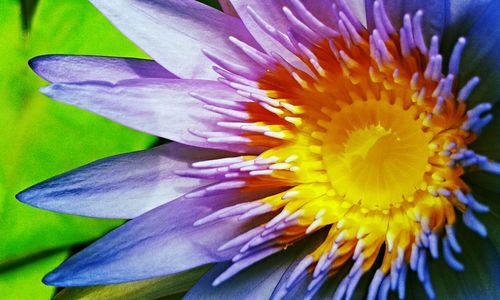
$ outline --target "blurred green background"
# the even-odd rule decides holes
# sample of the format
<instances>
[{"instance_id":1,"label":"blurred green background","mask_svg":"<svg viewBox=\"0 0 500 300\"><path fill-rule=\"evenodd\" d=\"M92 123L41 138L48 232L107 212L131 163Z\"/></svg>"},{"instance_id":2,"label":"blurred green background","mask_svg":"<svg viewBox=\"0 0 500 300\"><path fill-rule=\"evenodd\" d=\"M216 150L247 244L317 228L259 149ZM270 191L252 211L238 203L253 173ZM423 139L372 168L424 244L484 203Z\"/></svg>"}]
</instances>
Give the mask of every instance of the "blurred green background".
<instances>
[{"instance_id":1,"label":"blurred green background","mask_svg":"<svg viewBox=\"0 0 500 300\"><path fill-rule=\"evenodd\" d=\"M0 100L2 104L0 134L3 142L0 151L0 299L50 299L56 290L41 283L42 276L66 259L73 248L91 241L115 226L120 222L61 215L32 208L15 200L14 195L21 190L42 180L99 158L123 152L146 148L154 142L153 138L127 129L97 116L52 101L39 93L38 88L46 84L29 69L27 62L29 58L46 53L78 53L131 56L144 56L141 52L119 33L85 0L64 1L50 0L30 1L0 0L0 28L3 38L0 59Z\"/></svg>"},{"instance_id":2,"label":"blurred green background","mask_svg":"<svg viewBox=\"0 0 500 300\"><path fill-rule=\"evenodd\" d=\"M87 112L55 102L40 94L37 89L47 84L30 70L27 63L31 57L46 54L87 54L138 57L147 57L119 32L86 0L61 1L57 0L0 0L0 30L2 37L0 49L0 136L1 140L0 153L0 300L51 299L56 293L55 288L46 286L41 282L42 277L73 253L121 223L117 220L99 220L52 213L30 207L17 201L13 196L18 192L45 179L101 158L112 155L147 148L158 142L155 138L132 130ZM215 6L216 1L203 1Z\"/></svg>"}]
</instances>

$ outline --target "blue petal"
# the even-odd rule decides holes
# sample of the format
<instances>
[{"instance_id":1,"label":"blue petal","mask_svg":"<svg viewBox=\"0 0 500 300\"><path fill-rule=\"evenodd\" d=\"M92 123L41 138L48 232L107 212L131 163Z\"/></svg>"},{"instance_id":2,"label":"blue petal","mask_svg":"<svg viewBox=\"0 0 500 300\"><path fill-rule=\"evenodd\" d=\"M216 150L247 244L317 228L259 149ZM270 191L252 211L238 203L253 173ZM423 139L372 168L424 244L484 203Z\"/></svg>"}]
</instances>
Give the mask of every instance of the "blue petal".
<instances>
[{"instance_id":1,"label":"blue petal","mask_svg":"<svg viewBox=\"0 0 500 300\"><path fill-rule=\"evenodd\" d=\"M460 86L474 76L480 76L481 82L472 95L470 101L472 105L478 102L488 101L494 103L500 99L500 90L498 86L500 79L500 54L497 50L500 46L500 2L492 0L467 0L455 1L445 0L441 1L429 0L386 0L385 5L387 13L395 26L400 27L405 13L412 13L421 8L424 12L423 27L427 40L431 35L438 34L442 40L441 51L445 57L449 56L458 38L464 36L468 41L461 61ZM365 0L368 23L368 28L373 29L374 25L372 9L374 0Z\"/></svg>"},{"instance_id":2,"label":"blue petal","mask_svg":"<svg viewBox=\"0 0 500 300\"><path fill-rule=\"evenodd\" d=\"M343 279L349 275L353 263L349 260L340 270L331 277L329 277L317 292L314 299L332 299L332 298ZM304 298L308 291L307 290L312 278L310 273L309 273L301 280L296 282L290 289L285 299L300 299ZM371 280L374 274L375 270L373 269L368 271L360 280L354 291L353 298L356 299L362 299L366 298L366 294ZM289 278L294 271L299 261L295 261L287 270L282 277L282 279L275 289L273 295L275 297L282 292ZM313 251L310 251L305 254L309 254Z\"/></svg>"},{"instance_id":3,"label":"blue petal","mask_svg":"<svg viewBox=\"0 0 500 300\"><path fill-rule=\"evenodd\" d=\"M177 176L173 171L185 169L194 161L221 157L227 153L219 151L197 148L175 143L171 143L148 150L120 155L103 159L40 183L18 194L17 198L21 201L36 207L53 211L86 216L109 218L133 218L158 206L181 196L197 187L211 183L211 181Z\"/></svg>"},{"instance_id":4,"label":"blue petal","mask_svg":"<svg viewBox=\"0 0 500 300\"><path fill-rule=\"evenodd\" d=\"M466 7L467 11L459 18L455 18L455 22L450 25L450 32L455 35L461 35L467 37L467 45L464 51L461 66L460 78L462 83L474 76L480 76L481 82L474 91L469 101L472 106L479 102L485 102L496 103L500 98L500 51L498 51L500 44L500 1L491 1L488 3L481 1L481 5L476 5L476 1L470 1L470 5ZM498 114L494 117L499 118Z\"/></svg>"},{"instance_id":5,"label":"blue petal","mask_svg":"<svg viewBox=\"0 0 500 300\"><path fill-rule=\"evenodd\" d=\"M425 35L428 40L431 36L436 34L441 36L446 27L449 15L449 0L438 1L434 0L385 0L384 3L386 12L395 28L399 29L402 25L403 17L406 13L412 14L421 8L424 12L423 25L423 30ZM375 28L373 16L373 4L375 0L365 0L365 6L367 21L367 26L370 32Z\"/></svg>"},{"instance_id":6,"label":"blue petal","mask_svg":"<svg viewBox=\"0 0 500 300\"><path fill-rule=\"evenodd\" d=\"M212 286L213 281L225 270L231 265L229 264L221 264L217 265L204 275L201 279L188 293L184 299L202 299L210 295L210 298L217 299L269 299L279 282L283 280L283 275L287 270L291 264L313 251L316 246L323 241L325 235L320 233L309 237L302 241L242 271L232 278L216 287Z\"/></svg>"},{"instance_id":7,"label":"blue petal","mask_svg":"<svg viewBox=\"0 0 500 300\"><path fill-rule=\"evenodd\" d=\"M152 210L132 220L108 234L82 251L70 258L43 279L46 284L60 286L79 286L111 284L145 279L173 274L209 263L225 261L235 255L237 250L218 251L217 248L227 241L244 232L254 225L249 222L239 222L234 218L229 218L215 223L194 227L194 222L216 210L240 201L250 201L268 195L269 191L260 194L240 191L232 192L225 191L215 196L196 198L180 198Z\"/></svg>"},{"instance_id":8,"label":"blue petal","mask_svg":"<svg viewBox=\"0 0 500 300\"><path fill-rule=\"evenodd\" d=\"M44 55L33 58L29 62L30 67L41 77L50 82L78 82L92 80L101 80L111 82L116 82L127 79L144 78L178 78L166 70L156 62L150 60L127 58L95 56L63 55Z\"/></svg>"}]
</instances>

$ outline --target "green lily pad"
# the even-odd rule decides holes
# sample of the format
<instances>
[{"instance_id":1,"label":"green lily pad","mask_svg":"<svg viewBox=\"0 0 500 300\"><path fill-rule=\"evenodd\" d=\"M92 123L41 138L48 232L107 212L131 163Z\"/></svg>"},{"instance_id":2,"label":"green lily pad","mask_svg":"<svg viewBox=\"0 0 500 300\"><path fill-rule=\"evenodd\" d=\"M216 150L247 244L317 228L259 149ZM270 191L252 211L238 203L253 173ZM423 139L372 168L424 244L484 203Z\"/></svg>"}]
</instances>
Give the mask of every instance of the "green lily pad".
<instances>
[{"instance_id":1,"label":"green lily pad","mask_svg":"<svg viewBox=\"0 0 500 300\"><path fill-rule=\"evenodd\" d=\"M28 263L18 262L6 267L4 271L0 272L0 288L2 299L14 299L18 300L29 299L50 299L54 293L53 288L49 288L40 283L40 278L43 277L47 270L54 268L63 260L68 256L68 251L51 251L47 253L42 253L42 257L34 258Z\"/></svg>"},{"instance_id":2,"label":"green lily pad","mask_svg":"<svg viewBox=\"0 0 500 300\"><path fill-rule=\"evenodd\" d=\"M103 157L146 148L154 142L154 138L129 129L87 112L52 101L38 92L39 88L47 84L29 69L27 61L34 56L51 53L86 54L144 57L143 53L120 33L86 0L64 2L53 0L40 0L32 20L30 32L22 32L19 0L0 0L0 29L2 33L2 54L0 58L0 100L2 108L0 112L0 137L2 141L0 154L0 279L12 280L20 276L14 267L20 262L30 263L22 266L26 273L37 269L36 282L32 282L33 277L27 273L23 284L33 289L44 288L40 281L42 276L64 259L65 255L51 256L48 263L32 268L30 257L36 257L56 249L64 249L76 244L86 243L97 238L121 223L121 221L99 220L58 214L33 208L17 201L14 197L16 193L43 180ZM45 288L50 295L54 289Z\"/></svg>"}]
</instances>

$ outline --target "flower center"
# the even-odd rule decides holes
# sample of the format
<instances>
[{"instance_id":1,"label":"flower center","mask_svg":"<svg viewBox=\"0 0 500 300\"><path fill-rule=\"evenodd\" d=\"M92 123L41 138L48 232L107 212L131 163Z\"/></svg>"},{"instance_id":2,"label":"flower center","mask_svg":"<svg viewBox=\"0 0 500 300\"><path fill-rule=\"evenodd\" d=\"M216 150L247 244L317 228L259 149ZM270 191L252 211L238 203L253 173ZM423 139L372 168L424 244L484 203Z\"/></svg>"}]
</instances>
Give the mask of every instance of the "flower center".
<instances>
[{"instance_id":1,"label":"flower center","mask_svg":"<svg viewBox=\"0 0 500 300\"><path fill-rule=\"evenodd\" d=\"M332 114L323 145L323 158L328 176L334 190L352 203L358 203L369 209L387 209L402 202L406 198L412 195L421 185L428 162L428 149L429 135L422 130L420 122L415 119L415 111L411 109L406 110L396 105L381 101L355 102L345 107L339 112Z\"/></svg>"},{"instance_id":2,"label":"flower center","mask_svg":"<svg viewBox=\"0 0 500 300\"><path fill-rule=\"evenodd\" d=\"M437 259L440 239L445 259L455 269L464 268L452 255L461 250L454 236L455 210L462 211L464 224L484 237L487 229L474 217L474 212L487 212L488 208L475 200L468 185L459 177L471 167L499 174L500 165L467 148L493 117L486 113L493 107L486 102L468 110L465 101L480 80L474 77L459 89L458 84L460 60L466 41L460 37L451 54L446 75L437 35L426 43L422 30L422 11L405 16L399 32L392 26L380 0L373 3L375 28L369 33L359 22L343 0L332 6L334 24L328 25L319 20L298 1L291 1L295 9L283 7L291 29L288 33L281 33L252 12L252 17L261 29L295 56L291 61L277 53L265 54L236 39L232 41L256 63L257 75L218 58L220 79L248 99L237 103L201 98L206 108L228 117L230 121L217 123L227 132L196 133L210 142L244 144L259 154L202 162L192 165L196 170L186 174L225 179L187 196L200 197L227 189L258 190L265 187L280 187L282 192L251 202L240 203L214 212L195 222L196 226L235 215L241 220L267 214L273 219L227 242L220 249L241 248L233 260L234 264L213 282L216 286L246 267L325 227L328 233L323 243L296 265L283 290L283 297L308 271L312 275L306 298L312 298L328 276L336 274L351 257L354 261L348 274L340 284L333 299L350 298L361 276L377 264L378 268L370 285L368 299L386 299L388 289L398 287L400 298L404 297L404 284L408 267L416 272L430 298L434 295L428 272L428 254ZM380 264L377 259L382 251L384 256Z\"/></svg>"}]
</instances>

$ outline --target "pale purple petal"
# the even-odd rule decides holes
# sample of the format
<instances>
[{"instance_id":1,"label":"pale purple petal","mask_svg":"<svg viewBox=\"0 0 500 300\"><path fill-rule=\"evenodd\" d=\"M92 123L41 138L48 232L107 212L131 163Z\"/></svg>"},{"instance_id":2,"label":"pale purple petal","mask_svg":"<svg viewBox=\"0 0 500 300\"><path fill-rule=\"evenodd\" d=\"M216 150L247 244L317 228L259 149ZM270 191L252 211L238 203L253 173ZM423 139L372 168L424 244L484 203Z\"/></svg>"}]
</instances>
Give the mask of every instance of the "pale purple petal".
<instances>
[{"instance_id":1,"label":"pale purple petal","mask_svg":"<svg viewBox=\"0 0 500 300\"><path fill-rule=\"evenodd\" d=\"M128 126L141 131L188 145L241 152L251 151L251 147L243 145L236 145L216 143L207 143L206 139L194 135L188 130L209 131L220 130L215 123L224 119L221 115L207 110L203 108L203 102L194 98L189 94L193 92L208 97L227 100L242 101L242 97L235 93L233 89L221 83L214 81L170 79L136 79L121 81L115 84L104 82L58 83L41 89L42 92L53 99L91 111Z\"/></svg>"},{"instance_id":2,"label":"pale purple petal","mask_svg":"<svg viewBox=\"0 0 500 300\"><path fill-rule=\"evenodd\" d=\"M336 20L332 17L332 5L339 1L331 0L302 0L306 8L312 12L320 21L327 25L332 26L330 27L335 28L339 25L334 21ZM360 20L360 22L366 25L365 2L364 0L344 0L351 10L354 15Z\"/></svg>"},{"instance_id":3,"label":"pale purple petal","mask_svg":"<svg viewBox=\"0 0 500 300\"><path fill-rule=\"evenodd\" d=\"M365 3L365 0L347 0L349 1L344 0L346 3L350 8L352 12L360 21L366 28L367 26L367 15Z\"/></svg>"},{"instance_id":4,"label":"pale purple petal","mask_svg":"<svg viewBox=\"0 0 500 300\"><path fill-rule=\"evenodd\" d=\"M110 19L112 23L156 61L175 74L182 78L191 79L214 79L218 76L212 69L213 63L203 54L202 49L206 49L217 56L229 58L238 63L250 62L248 58L244 55L228 40L228 36L234 36L252 45L256 43L248 33L240 20L193 0L90 0L98 9Z\"/></svg>"},{"instance_id":5,"label":"pale purple petal","mask_svg":"<svg viewBox=\"0 0 500 300\"><path fill-rule=\"evenodd\" d=\"M287 1L285 0L264 1L258 0L230 0L231 3L248 30L267 53L275 52L284 57L287 61L296 66L300 66L302 65L296 56L262 29L252 16L251 11L254 11L256 15L269 25L282 34L286 34L288 30L288 22L282 10L283 6L287 5Z\"/></svg>"},{"instance_id":6,"label":"pale purple petal","mask_svg":"<svg viewBox=\"0 0 500 300\"><path fill-rule=\"evenodd\" d=\"M233 192L222 192L215 196L188 199L180 198L156 208L132 220L113 231L79 253L73 256L44 278L45 283L58 286L79 286L108 284L132 281L173 274L202 265L215 262L226 261L236 254L237 250L218 251L217 248L230 239L246 231L253 225L248 222L239 222L234 218L229 218L210 224L194 227L193 223L198 219L216 210L241 201L250 201L273 193L274 191L255 193L235 191Z\"/></svg>"},{"instance_id":7,"label":"pale purple petal","mask_svg":"<svg viewBox=\"0 0 500 300\"><path fill-rule=\"evenodd\" d=\"M92 80L101 80L111 82L115 82L126 79L145 78L177 78L176 76L165 69L157 63L151 60L128 58L96 56L63 55L44 55L33 58L29 62L30 67L41 77L50 82L78 82Z\"/></svg>"},{"instance_id":8,"label":"pale purple petal","mask_svg":"<svg viewBox=\"0 0 500 300\"><path fill-rule=\"evenodd\" d=\"M230 2L239 15L250 32L254 35L258 42L262 44L267 51L275 47L275 41L271 40L265 40L269 38L258 26L253 20L249 14L248 7L254 11L276 29L282 32L286 33L288 23L285 16L282 11L283 6L287 5L287 1L285 0L266 1L252 0L230 0Z\"/></svg>"},{"instance_id":9,"label":"pale purple petal","mask_svg":"<svg viewBox=\"0 0 500 300\"><path fill-rule=\"evenodd\" d=\"M308 69L303 62L298 58L289 34L290 28L290 22L283 11L283 7L294 8L294 4L289 0L262 1L258 0L230 0L231 3L246 27L252 34L265 51L270 54L277 53L289 63L298 68L304 70ZM331 0L308 0L300 3L321 22L329 27L336 26L335 19L332 8L335 1ZM348 4L364 23L364 4L363 0L356 0L352 1L347 1Z\"/></svg>"},{"instance_id":10,"label":"pale purple petal","mask_svg":"<svg viewBox=\"0 0 500 300\"><path fill-rule=\"evenodd\" d=\"M183 170L188 168L193 161L218 158L228 155L221 151L198 148L175 143L170 143L149 150L119 155L100 160L40 183L18 194L17 198L21 201L36 207L48 210L84 216L108 218L119 218L130 219L181 196L199 187L212 183L212 181L186 177L180 177L173 173L177 170Z\"/></svg>"}]
</instances>

